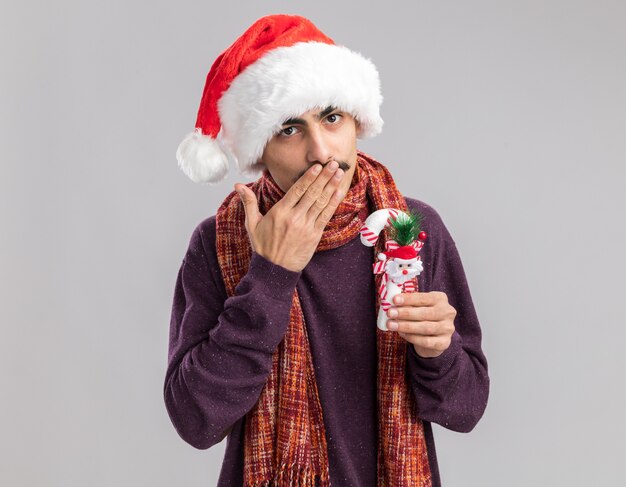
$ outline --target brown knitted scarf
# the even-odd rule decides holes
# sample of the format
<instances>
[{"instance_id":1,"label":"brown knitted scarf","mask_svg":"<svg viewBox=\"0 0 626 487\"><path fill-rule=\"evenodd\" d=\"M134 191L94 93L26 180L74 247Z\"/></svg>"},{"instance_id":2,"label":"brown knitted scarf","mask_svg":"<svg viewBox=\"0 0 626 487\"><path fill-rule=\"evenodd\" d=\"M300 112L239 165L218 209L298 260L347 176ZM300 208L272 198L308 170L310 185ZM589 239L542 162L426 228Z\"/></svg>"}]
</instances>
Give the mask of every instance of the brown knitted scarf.
<instances>
[{"instance_id":1,"label":"brown knitted scarf","mask_svg":"<svg viewBox=\"0 0 626 487\"><path fill-rule=\"evenodd\" d=\"M318 392L304 318L297 290L294 290L287 332L273 355L272 370L256 404L246 415L244 446L244 487L271 486L330 486L329 469L323 414ZM378 437L378 487L431 486L431 480L422 421L417 417L415 401L405 372L406 364L407 342L396 333L377 329L378 371L377 375ZM358 162L350 189L324 231L316 252L339 247L356 237L366 218L373 211L386 208L408 209L389 172L383 165L364 153L358 152ZM239 281L247 272L252 252L245 226L245 212L240 199L234 190L224 201L217 212L217 256L228 296L232 296ZM247 185L256 193L260 211L263 215L285 195L266 169L260 179ZM384 239L379 237L373 256L383 251ZM377 289L382 275L372 275ZM377 311L381 301L376 292ZM376 316L372 316L372 327L376 322Z\"/></svg>"}]
</instances>

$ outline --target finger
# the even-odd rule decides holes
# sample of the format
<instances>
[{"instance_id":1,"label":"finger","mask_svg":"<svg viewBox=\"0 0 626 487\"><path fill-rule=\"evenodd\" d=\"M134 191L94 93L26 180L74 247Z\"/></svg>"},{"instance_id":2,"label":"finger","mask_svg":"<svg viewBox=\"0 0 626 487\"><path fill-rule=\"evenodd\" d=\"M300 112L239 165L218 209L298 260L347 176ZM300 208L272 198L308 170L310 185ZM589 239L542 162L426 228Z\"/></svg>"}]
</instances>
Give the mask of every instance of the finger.
<instances>
[{"instance_id":1,"label":"finger","mask_svg":"<svg viewBox=\"0 0 626 487\"><path fill-rule=\"evenodd\" d=\"M239 194L243 204L245 215L245 224L249 231L254 230L262 216L260 213L255 193L246 186L242 184L235 184L235 190Z\"/></svg>"},{"instance_id":2,"label":"finger","mask_svg":"<svg viewBox=\"0 0 626 487\"><path fill-rule=\"evenodd\" d=\"M447 297L445 293L437 291L433 291L429 292L423 292L401 293L394 297L393 303L414 306L433 306L443 299L447 301Z\"/></svg>"},{"instance_id":3,"label":"finger","mask_svg":"<svg viewBox=\"0 0 626 487\"><path fill-rule=\"evenodd\" d=\"M277 203L291 211L304 195L311 184L316 180L323 169L323 165L316 163L303 174L287 191L284 197Z\"/></svg>"},{"instance_id":4,"label":"finger","mask_svg":"<svg viewBox=\"0 0 626 487\"><path fill-rule=\"evenodd\" d=\"M437 306L420 306L404 305L402 306L391 306L387 312L388 317L400 320L421 321L441 321L447 317L444 308Z\"/></svg>"},{"instance_id":5,"label":"finger","mask_svg":"<svg viewBox=\"0 0 626 487\"><path fill-rule=\"evenodd\" d=\"M327 205L329 198L324 196L324 189L333 178L334 174L339 171L337 161L332 161L325 165L322 171L311 185L307 189L301 198L293 208L294 218L298 219L304 217L314 205L322 206L322 210Z\"/></svg>"},{"instance_id":6,"label":"finger","mask_svg":"<svg viewBox=\"0 0 626 487\"><path fill-rule=\"evenodd\" d=\"M387 322L387 326L390 330L399 332L424 336L435 336L444 335L448 332L442 322L419 321L391 320ZM396 322L397 326L394 325Z\"/></svg>"},{"instance_id":7,"label":"finger","mask_svg":"<svg viewBox=\"0 0 626 487\"><path fill-rule=\"evenodd\" d=\"M315 222L322 211L329 205L334 194L341 182L345 173L342 169L337 169L332 176L323 189L321 195L315 200L306 213L306 220ZM330 209L330 215L334 214L334 209Z\"/></svg>"},{"instance_id":8,"label":"finger","mask_svg":"<svg viewBox=\"0 0 626 487\"><path fill-rule=\"evenodd\" d=\"M346 194L344 190L337 188L334 192L329 201L326 207L320 212L315 221L314 226L318 231L323 231L331 219L340 203L344 198Z\"/></svg>"}]
</instances>

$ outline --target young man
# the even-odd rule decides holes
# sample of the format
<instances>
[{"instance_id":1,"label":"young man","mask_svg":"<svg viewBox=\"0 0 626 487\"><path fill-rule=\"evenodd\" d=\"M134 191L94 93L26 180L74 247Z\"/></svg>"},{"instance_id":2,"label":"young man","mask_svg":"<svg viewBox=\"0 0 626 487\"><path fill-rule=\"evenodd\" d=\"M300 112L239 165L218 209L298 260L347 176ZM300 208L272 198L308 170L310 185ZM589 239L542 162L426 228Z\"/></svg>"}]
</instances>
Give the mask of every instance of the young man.
<instances>
[{"instance_id":1,"label":"young man","mask_svg":"<svg viewBox=\"0 0 626 487\"><path fill-rule=\"evenodd\" d=\"M230 160L245 174L262 174L254 183L236 185L215 214L201 222L194 231L177 277L170 329L169 358L163 395L170 418L181 438L198 449L207 449L229 436L218 485L421 486L440 485L431 422L456 431L469 432L483 415L488 395L487 363L481 348L481 331L456 245L436 211L424 202L401 195L385 166L357 149L356 138L376 135L381 129L379 79L374 65L359 54L337 45L303 17L276 15L261 18L216 59L208 75L194 131L181 144L177 154L180 167L193 181L214 183L224 179ZM369 214L384 209L419 212L427 237L419 253L423 269L416 282L418 292L402 292L386 310L386 331L376 326L381 301L381 277L371 270L382 249L382 238L374 248L363 245L358 237Z\"/></svg>"}]
</instances>

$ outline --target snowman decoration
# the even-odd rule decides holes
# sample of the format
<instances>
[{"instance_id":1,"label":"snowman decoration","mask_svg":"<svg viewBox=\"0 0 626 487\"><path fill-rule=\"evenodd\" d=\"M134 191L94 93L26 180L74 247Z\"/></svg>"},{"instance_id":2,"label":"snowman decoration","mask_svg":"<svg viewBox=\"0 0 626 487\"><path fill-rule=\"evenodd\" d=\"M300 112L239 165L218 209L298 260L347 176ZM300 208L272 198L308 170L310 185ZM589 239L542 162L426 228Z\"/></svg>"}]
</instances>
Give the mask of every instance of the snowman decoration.
<instances>
[{"instance_id":1,"label":"snowman decoration","mask_svg":"<svg viewBox=\"0 0 626 487\"><path fill-rule=\"evenodd\" d=\"M417 291L417 276L424 270L419 252L423 246L427 236L426 232L420 230L421 215L413 212L409 214L397 209L380 209L369 215L360 231L361 243L372 248L377 242L380 234L385 227L390 227L390 238L385 243L385 251L378 254L377 262L373 264L373 274L383 274L380 286L378 290L381 304L377 321L377 327L384 331L389 331L386 324L388 318L386 313L391 306L394 298L397 294Z\"/></svg>"}]
</instances>

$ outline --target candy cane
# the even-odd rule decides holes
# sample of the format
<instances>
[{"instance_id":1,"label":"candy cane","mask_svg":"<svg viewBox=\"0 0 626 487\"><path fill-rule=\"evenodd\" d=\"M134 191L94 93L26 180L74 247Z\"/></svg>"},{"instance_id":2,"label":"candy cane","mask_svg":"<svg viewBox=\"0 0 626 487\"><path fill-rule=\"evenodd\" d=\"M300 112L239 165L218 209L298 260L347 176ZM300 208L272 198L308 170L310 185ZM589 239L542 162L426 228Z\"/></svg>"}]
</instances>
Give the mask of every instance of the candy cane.
<instances>
[{"instance_id":1,"label":"candy cane","mask_svg":"<svg viewBox=\"0 0 626 487\"><path fill-rule=\"evenodd\" d=\"M378 210L369 215L360 231L361 242L368 247L372 247L377 243L379 236L383 229L391 224L391 218L397 218L400 213L408 218L408 215L402 211L397 209L389 208Z\"/></svg>"},{"instance_id":2,"label":"candy cane","mask_svg":"<svg viewBox=\"0 0 626 487\"><path fill-rule=\"evenodd\" d=\"M377 320L377 327L384 331L389 331L386 325L387 319L386 312L391 306L391 299L399 292L415 292L414 283L405 283L400 286L393 284L393 291L390 291L389 286L390 285L386 271L387 257L385 253L382 252L377 255L378 261L373 264L373 270L374 274L382 274L382 278L378 289L378 293L380 298L380 307ZM383 229L392 224L392 219L396 219L401 215L407 219L410 217L404 212L397 209L390 208L378 210L368 216L360 231L361 242L368 247L373 247L377 243L379 236ZM393 240L389 240L385 242L385 251L388 251L399 248L399 244ZM421 246L422 242L412 244L418 251Z\"/></svg>"}]
</instances>

